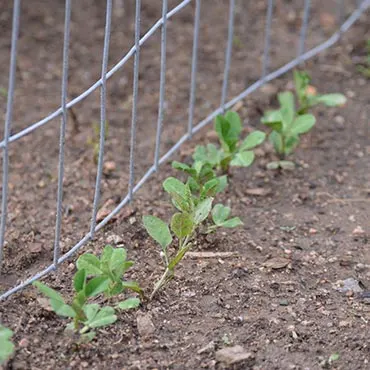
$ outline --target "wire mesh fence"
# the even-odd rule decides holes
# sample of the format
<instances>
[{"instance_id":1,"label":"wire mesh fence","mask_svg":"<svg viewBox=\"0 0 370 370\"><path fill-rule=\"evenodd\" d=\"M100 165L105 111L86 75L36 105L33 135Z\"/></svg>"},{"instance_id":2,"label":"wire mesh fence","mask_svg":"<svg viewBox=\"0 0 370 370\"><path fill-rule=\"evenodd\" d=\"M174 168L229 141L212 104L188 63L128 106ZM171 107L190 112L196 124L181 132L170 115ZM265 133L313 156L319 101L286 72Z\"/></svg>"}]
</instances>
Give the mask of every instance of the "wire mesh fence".
<instances>
[{"instance_id":1,"label":"wire mesh fence","mask_svg":"<svg viewBox=\"0 0 370 370\"><path fill-rule=\"evenodd\" d=\"M165 162L177 151L180 146L213 120L217 115L232 107L241 100L266 83L273 80L328 48L340 40L341 35L349 29L370 5L370 0L356 1L356 9L344 20L344 0L336 1L337 31L324 42L306 51L306 43L311 6L311 0L302 0L302 16L300 30L297 36L297 48L296 57L277 69L271 71L271 39L275 0L267 0L261 77L233 98L229 98L230 73L234 36L235 16L237 12L236 0L228 1L228 15L227 40L224 52L224 66L219 106L206 117L197 123L194 118L197 90L198 52L202 48L199 35L201 23L202 0L183 0L170 10L168 0L162 0L162 17L141 36L141 21L142 7L141 0L135 0L134 45L110 70L108 68L113 8L113 0L106 0L104 39L102 55L101 76L99 80L72 100L68 101L68 80L69 72L71 19L73 0L65 0L64 10L63 55L60 95L60 107L42 119L13 134L12 129L15 85L17 69L18 43L21 21L21 0L14 0L13 7L11 46L6 113L3 139L0 143L3 156L2 192L1 197L0 248L0 268L3 261L7 221L9 178L9 149L13 143L28 135L37 135L40 128L46 125L56 118L60 119L59 140L59 152L53 254L52 261L50 265L4 292L0 297L1 301L42 277L57 269L59 265L69 258L88 242L129 203L133 200L135 194L159 168ZM95 90L100 90L100 111L99 144L91 219L89 232L65 253L60 252L63 212L63 190L65 166L66 129L68 124L68 111L92 94ZM133 57L133 85L129 155L129 172L127 193L116 207L98 223L97 216L101 201L101 188L104 160L107 112L107 81L126 65ZM168 151L161 155L163 135L163 124L166 107L166 89L168 21L173 18L183 9L193 5L193 33L192 52L188 57L191 62L191 72L189 78L188 120L185 133ZM140 179L135 172L135 149L137 145L137 116L140 75L139 71L141 50L152 36L160 31L159 99L156 122L155 147L152 164Z\"/></svg>"}]
</instances>

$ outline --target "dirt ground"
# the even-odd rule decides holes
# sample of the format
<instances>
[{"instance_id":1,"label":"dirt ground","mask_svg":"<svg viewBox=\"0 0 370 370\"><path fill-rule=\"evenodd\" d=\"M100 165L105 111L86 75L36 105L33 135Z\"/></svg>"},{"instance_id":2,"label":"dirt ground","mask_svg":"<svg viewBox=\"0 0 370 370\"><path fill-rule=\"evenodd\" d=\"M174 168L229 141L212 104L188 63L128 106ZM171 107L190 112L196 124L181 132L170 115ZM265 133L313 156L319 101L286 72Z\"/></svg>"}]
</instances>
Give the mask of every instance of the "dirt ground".
<instances>
[{"instance_id":1,"label":"dirt ground","mask_svg":"<svg viewBox=\"0 0 370 370\"><path fill-rule=\"evenodd\" d=\"M227 366L217 362L215 354L221 348L240 344L249 355L247 362L229 368L252 369L370 369L370 305L358 294L340 293L337 289L341 281L351 277L359 281L364 292L370 291L370 124L370 83L357 71L356 64L365 59L365 42L370 36L370 24L367 12L343 38L342 42L304 65L320 92L343 92L349 100L344 108L315 109L318 122L313 132L305 137L294 158L298 165L296 171L279 173L266 170L266 164L275 157L268 144L257 151L258 159L250 169L234 169L227 191L216 200L231 205L233 214L242 217L244 226L232 231L221 232L200 240L194 252L212 252L210 258L206 254L185 258L173 282L151 302L144 302L138 311L121 314L116 325L102 329L92 343L80 345L63 334L65 321L39 305L37 292L31 287L0 304L0 321L15 332L16 352L4 368L11 369L217 369ZM0 288L3 292L51 263L54 231L57 178L59 121L55 120L32 134L12 144L9 211L5 261L0 278ZM13 134L57 109L60 99L61 45L63 34L63 0L23 2ZM96 168L89 139L94 133L93 126L99 122L99 91L75 107L68 123L62 249L66 253L89 229ZM149 294L162 269L158 248L149 238L141 224L141 215L152 214L166 218L173 212L160 183L174 172L168 162L138 193L134 201L89 244L81 250L99 253L106 243L127 247L129 258L136 261L128 276L138 281ZM186 132L194 9L190 5L169 22L166 109L162 146L163 154ZM131 108L132 62L109 80L108 118L109 122L105 160L115 163L115 169L103 176L101 206L110 209L126 195ZM227 33L227 1L203 1L196 108L197 122L218 107L224 62L224 45ZM71 63L69 97L74 98L99 78L104 24L104 2L82 0L74 4L72 19ZM234 96L260 77L266 1L247 2L238 0L229 97ZM135 174L138 180L152 163L158 103L160 36L158 32L142 50ZM281 0L277 2L272 38L271 68L275 69L295 57L302 4ZM245 132L260 127L261 112L276 103L276 92L292 86L290 73L256 92L239 104L238 110L244 121ZM117 0L113 19L110 66L121 58L133 42L133 7L122 13ZM335 28L334 1L313 1L307 48L326 39ZM6 88L10 33L11 6L2 2L0 6L0 87ZM70 294L74 263L73 258L45 281L66 296ZM173 159L187 161L196 144L216 141L210 125L184 145ZM145 31L160 17L161 3L143 0L142 26ZM155 329L151 334L143 332L136 323L143 317L150 317ZM0 94L1 113L5 114L6 98ZM329 366L327 359L337 352L340 358ZM346 3L345 15L352 11L355 1ZM170 1L171 8L180 1Z\"/></svg>"}]
</instances>

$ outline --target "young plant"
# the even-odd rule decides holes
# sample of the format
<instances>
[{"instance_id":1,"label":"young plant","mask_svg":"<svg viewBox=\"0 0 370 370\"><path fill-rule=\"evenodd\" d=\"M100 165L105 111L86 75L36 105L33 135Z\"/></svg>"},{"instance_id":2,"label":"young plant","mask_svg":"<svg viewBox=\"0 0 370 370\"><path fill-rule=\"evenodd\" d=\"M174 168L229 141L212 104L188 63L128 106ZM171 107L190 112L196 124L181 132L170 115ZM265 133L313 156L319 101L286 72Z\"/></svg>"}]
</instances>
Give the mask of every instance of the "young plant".
<instances>
[{"instance_id":1,"label":"young plant","mask_svg":"<svg viewBox=\"0 0 370 370\"><path fill-rule=\"evenodd\" d=\"M316 93L316 89L309 85L311 80L310 76L305 71L294 71L294 77L295 91L298 103L298 107L296 110L294 95L290 92L283 92L278 94L278 98L280 105L280 109L265 112L261 122L273 129L269 135L269 139L280 158L279 161L270 162L267 167L270 169L275 169L279 168L290 169L294 169L294 163L284 159L291 154L298 145L300 141L300 135L308 132L312 129L316 122L315 116L306 112L317 104L323 104L330 107L343 105L346 101L345 96L337 93L320 95Z\"/></svg>"},{"instance_id":2,"label":"young plant","mask_svg":"<svg viewBox=\"0 0 370 370\"><path fill-rule=\"evenodd\" d=\"M0 326L0 365L4 363L5 363L6 359L7 361L13 353L15 347L11 340L13 333L11 330L1 325Z\"/></svg>"},{"instance_id":3,"label":"young plant","mask_svg":"<svg viewBox=\"0 0 370 370\"><path fill-rule=\"evenodd\" d=\"M294 80L295 90L299 105L297 112L298 115L306 114L309 109L319 104L324 104L325 106L332 107L344 105L346 102L346 97L342 94L338 93L322 94L317 94L315 87L310 86L311 78L307 72L295 70L293 74L294 74Z\"/></svg>"},{"instance_id":4,"label":"young plant","mask_svg":"<svg viewBox=\"0 0 370 370\"><path fill-rule=\"evenodd\" d=\"M163 186L166 192L170 194L173 204L178 211L173 215L169 224L154 216L143 216L143 222L144 226L148 233L161 247L161 256L165 265L165 271L154 287L151 298L173 278L175 268L192 246L197 234L201 226L205 221L211 212L212 209L213 197L206 197L195 204L189 185L183 183L175 178L171 177L164 181ZM173 242L173 234L177 240L177 247L175 253L171 254L168 249ZM239 219L239 223L235 223L232 227L238 226L241 222Z\"/></svg>"},{"instance_id":5,"label":"young plant","mask_svg":"<svg viewBox=\"0 0 370 370\"><path fill-rule=\"evenodd\" d=\"M85 270L88 277L101 277L106 279L110 282L105 292L104 293L108 298L120 294L126 289L131 290L143 296L143 291L136 282L123 280L123 276L126 272L135 262L127 261L127 251L123 248L114 248L108 244L103 251L100 258L99 258L93 254L87 253L84 254L79 257L76 264L78 270Z\"/></svg>"},{"instance_id":6,"label":"young plant","mask_svg":"<svg viewBox=\"0 0 370 370\"><path fill-rule=\"evenodd\" d=\"M94 277L90 278L89 277L92 268L89 264L89 272L82 268L77 271L73 279L73 286L75 293L70 304L66 303L62 295L57 291L38 281L32 284L41 291L45 296L49 298L50 305L56 314L65 317L71 318L72 322L65 328L77 332L85 339L89 340L93 339L96 334L94 330L96 328L109 325L116 321L115 308L120 309L125 309L136 308L140 303L139 298L129 298L116 304L115 307L107 306L102 307L96 303L89 303L90 299L98 296L103 293L107 296L111 296L116 290L116 285L112 285L112 279L104 274L96 273ZM136 289L137 284L134 284L135 288Z\"/></svg>"},{"instance_id":7,"label":"young plant","mask_svg":"<svg viewBox=\"0 0 370 370\"><path fill-rule=\"evenodd\" d=\"M229 111L224 115L218 115L215 120L215 129L222 147L218 149L214 144L209 144L206 146L198 146L194 152L193 159L202 163L209 163L212 167L225 173L228 171L230 166L247 167L253 163L255 155L252 149L258 146L264 141L266 136L264 132L260 131L255 131L251 133L242 141L240 140L240 136L242 129L241 121L239 115L235 112Z\"/></svg>"},{"instance_id":8,"label":"young plant","mask_svg":"<svg viewBox=\"0 0 370 370\"><path fill-rule=\"evenodd\" d=\"M362 65L358 65L357 68L358 70L364 77L369 78L370 78L370 39L368 39L366 45L366 51L367 55L366 56L366 60L364 64Z\"/></svg>"},{"instance_id":9,"label":"young plant","mask_svg":"<svg viewBox=\"0 0 370 370\"><path fill-rule=\"evenodd\" d=\"M312 129L316 121L315 117L311 114L306 114L298 115L295 109L294 97L291 92L284 92L277 95L280 105L280 109L278 110L266 112L261 122L273 129L269 135L269 139L280 158L280 161L275 161L268 164L268 169L285 168L294 168L294 163L284 159L296 148L300 141L300 135L306 133Z\"/></svg>"},{"instance_id":10,"label":"young plant","mask_svg":"<svg viewBox=\"0 0 370 370\"><path fill-rule=\"evenodd\" d=\"M208 233L212 232L221 227L228 228L234 228L238 226L242 225L242 223L239 217L228 218L230 217L231 210L230 207L225 206L221 204L216 204L213 208L211 214L214 225L209 226L208 229Z\"/></svg>"},{"instance_id":11,"label":"young plant","mask_svg":"<svg viewBox=\"0 0 370 370\"><path fill-rule=\"evenodd\" d=\"M172 163L172 167L185 173L188 175L187 183L193 195L193 200L195 204L203 200L208 197L212 197L221 192L226 188L227 184L227 175L217 176L210 163L207 162L195 161L192 166L182 163L176 161L172 162Z\"/></svg>"}]
</instances>

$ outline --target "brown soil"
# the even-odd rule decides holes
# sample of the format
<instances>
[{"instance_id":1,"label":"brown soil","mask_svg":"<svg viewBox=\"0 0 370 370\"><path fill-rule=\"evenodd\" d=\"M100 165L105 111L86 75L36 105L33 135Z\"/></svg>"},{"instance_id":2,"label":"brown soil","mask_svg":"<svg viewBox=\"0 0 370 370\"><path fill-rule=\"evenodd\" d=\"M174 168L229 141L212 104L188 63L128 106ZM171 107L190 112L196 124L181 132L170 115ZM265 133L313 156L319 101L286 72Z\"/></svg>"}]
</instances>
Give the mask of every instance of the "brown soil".
<instances>
[{"instance_id":1,"label":"brown soil","mask_svg":"<svg viewBox=\"0 0 370 370\"><path fill-rule=\"evenodd\" d=\"M144 302L139 311L121 314L116 325L102 329L92 343L79 345L62 333L66 322L40 306L37 292L30 287L0 305L0 321L15 332L16 353L6 366L10 369L90 368L95 369L211 369L220 367L215 358L215 351L229 345L240 345L253 355L241 369L319 369L332 353L338 353L340 357L331 367L338 369L367 369L370 361L369 305L357 295L343 295L335 289L339 281L351 277L361 281L365 290L370 288L370 198L369 83L358 73L353 61L363 61L365 40L369 37L369 23L365 16L344 37L343 42L306 64L319 91L345 93L349 103L343 108L314 110L319 122L312 133L306 136L295 156L297 171L279 173L266 171L264 165L274 157L268 145L258 151L258 160L251 168L234 170L227 190L217 201L231 205L234 214L243 218L244 227L200 239L195 251L221 253L212 257L187 257L177 271L176 279L150 303ZM11 169L8 230L0 288L4 291L51 263L56 198L58 151L58 119L11 145ZM23 2L13 133L52 112L59 105L63 1L39 1ZM62 248L64 253L88 231L95 178L93 151L87 142L99 117L99 91L74 108L77 119L70 118L68 129ZM149 292L162 270L158 249L148 237L141 224L142 214L153 214L166 218L173 211L161 187L161 180L174 173L167 163L139 192L134 203L126 208L84 249L98 253L105 244L112 241L127 248L129 257L137 263L129 274ZM162 151L168 150L186 131L192 37L192 7L187 7L169 23L166 117ZM103 178L101 204L115 205L126 194L131 106L132 62L110 80L108 108L109 128L105 159L116 163L116 170ZM218 106L223 72L228 9L225 1L203 2L196 116L198 121ZM74 4L71 49L70 98L75 97L99 78L104 24L104 3L83 0ZM264 24L265 1L238 3L230 89L231 97L259 78ZM158 101L160 37L157 33L142 50L136 175L138 180L152 163ZM294 58L301 5L278 0L273 28L271 68L275 69ZM260 112L276 103L276 91L292 87L290 74L262 88L238 106L247 132L259 126ZM334 29L332 10L336 1L314 1L307 48L324 40ZM115 63L133 43L133 8L124 14L115 11L110 60ZM0 5L0 64L7 67L11 16L10 5ZM69 296L74 266L72 260L44 281ZM196 144L216 140L210 128L204 130L181 149L175 159L187 161ZM160 17L160 4L143 0L143 31ZM138 332L137 319L143 313L151 316L156 331L148 337ZM265 266L276 257L285 258L285 267L276 270ZM0 87L7 87L7 71L4 67L0 76ZM7 101L0 96L3 113ZM263 189L260 195L252 195L254 189ZM171 8L180 1L170 1Z\"/></svg>"}]
</instances>

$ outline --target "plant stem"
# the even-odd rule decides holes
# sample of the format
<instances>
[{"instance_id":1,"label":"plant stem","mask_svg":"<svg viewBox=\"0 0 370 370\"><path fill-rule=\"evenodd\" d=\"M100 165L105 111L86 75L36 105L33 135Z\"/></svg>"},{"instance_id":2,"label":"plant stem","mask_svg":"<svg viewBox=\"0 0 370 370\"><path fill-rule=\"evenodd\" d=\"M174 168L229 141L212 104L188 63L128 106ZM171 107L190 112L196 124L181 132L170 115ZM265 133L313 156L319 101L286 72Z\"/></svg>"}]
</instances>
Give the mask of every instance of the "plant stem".
<instances>
[{"instance_id":1,"label":"plant stem","mask_svg":"<svg viewBox=\"0 0 370 370\"><path fill-rule=\"evenodd\" d=\"M166 268L165 272L164 273L160 279L155 285L153 292L151 293L150 300L152 300L156 293L173 277L173 270Z\"/></svg>"}]
</instances>

